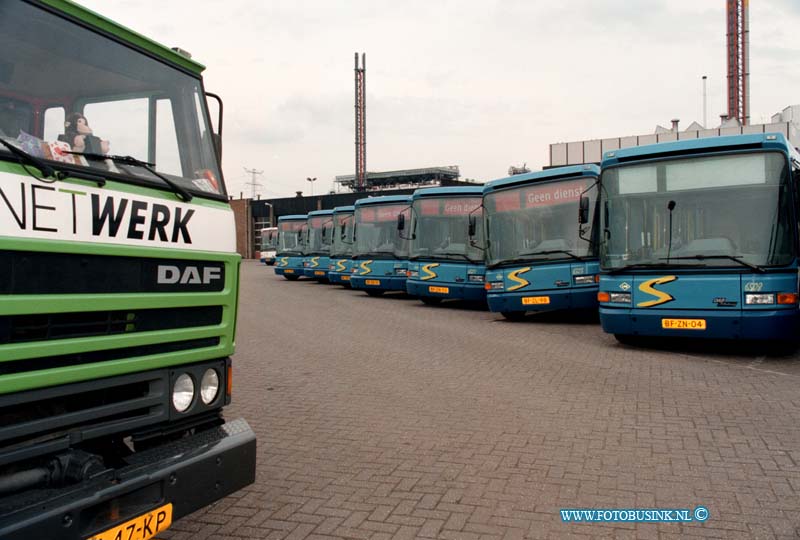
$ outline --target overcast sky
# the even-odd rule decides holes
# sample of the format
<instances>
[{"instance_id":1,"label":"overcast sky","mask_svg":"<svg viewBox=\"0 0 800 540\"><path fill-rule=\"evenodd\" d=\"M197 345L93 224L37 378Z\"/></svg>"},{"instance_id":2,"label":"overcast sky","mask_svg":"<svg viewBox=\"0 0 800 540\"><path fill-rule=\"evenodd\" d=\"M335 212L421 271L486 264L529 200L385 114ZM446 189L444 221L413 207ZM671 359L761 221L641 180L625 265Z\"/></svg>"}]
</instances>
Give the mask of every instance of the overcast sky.
<instances>
[{"instance_id":1,"label":"overcast sky","mask_svg":"<svg viewBox=\"0 0 800 540\"><path fill-rule=\"evenodd\" d=\"M548 163L549 143L651 133L657 124L668 126L671 118L680 118L683 129L693 120L702 121L702 75L708 75L708 114L710 127L716 127L726 108L725 0L349 0L177 0L78 0L82 4L168 46L181 46L206 66L205 86L225 99L223 168L230 193L249 192L243 167L261 169L262 197L289 196L299 189L309 194L308 176L317 177L315 194L332 189L334 176L354 173L353 52L367 53L367 168L371 171L458 164L463 177L483 181L505 176L509 166L525 163L535 171ZM800 103L800 0L762 0L750 3L751 82L751 122L763 122L786 106Z\"/></svg>"}]
</instances>

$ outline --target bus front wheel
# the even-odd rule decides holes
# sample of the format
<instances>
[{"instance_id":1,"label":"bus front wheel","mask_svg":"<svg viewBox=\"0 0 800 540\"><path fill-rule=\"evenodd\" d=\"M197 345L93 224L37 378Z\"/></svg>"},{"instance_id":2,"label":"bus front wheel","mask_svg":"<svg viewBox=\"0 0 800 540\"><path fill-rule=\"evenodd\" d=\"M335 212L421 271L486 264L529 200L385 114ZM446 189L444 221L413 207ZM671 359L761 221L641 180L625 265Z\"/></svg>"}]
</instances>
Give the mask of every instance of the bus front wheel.
<instances>
[{"instance_id":1,"label":"bus front wheel","mask_svg":"<svg viewBox=\"0 0 800 540\"><path fill-rule=\"evenodd\" d=\"M373 289L366 289L366 293L370 296L372 297L376 297L381 296L384 292L383 290Z\"/></svg>"},{"instance_id":2,"label":"bus front wheel","mask_svg":"<svg viewBox=\"0 0 800 540\"><path fill-rule=\"evenodd\" d=\"M506 319L510 321L522 321L525 317L525 312L519 311L506 311L500 313Z\"/></svg>"},{"instance_id":3,"label":"bus front wheel","mask_svg":"<svg viewBox=\"0 0 800 540\"><path fill-rule=\"evenodd\" d=\"M284 275L284 278L290 281L297 281L299 278L299 276L295 275Z\"/></svg>"},{"instance_id":4,"label":"bus front wheel","mask_svg":"<svg viewBox=\"0 0 800 540\"><path fill-rule=\"evenodd\" d=\"M438 305L441 303L442 299L441 298L433 297L429 297L424 296L420 297L420 299L424 304L433 306L434 305Z\"/></svg>"}]
</instances>

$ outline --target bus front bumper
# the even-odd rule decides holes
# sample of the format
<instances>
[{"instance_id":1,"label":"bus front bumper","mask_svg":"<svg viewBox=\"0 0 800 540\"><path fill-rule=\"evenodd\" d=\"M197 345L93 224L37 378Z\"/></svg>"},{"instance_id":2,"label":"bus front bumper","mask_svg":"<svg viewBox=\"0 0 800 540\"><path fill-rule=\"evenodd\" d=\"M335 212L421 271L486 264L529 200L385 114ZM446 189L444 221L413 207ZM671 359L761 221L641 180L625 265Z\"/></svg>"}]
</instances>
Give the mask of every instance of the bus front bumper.
<instances>
[{"instance_id":1,"label":"bus front bumper","mask_svg":"<svg viewBox=\"0 0 800 540\"><path fill-rule=\"evenodd\" d=\"M406 291L406 282L407 278L403 276L369 276L351 275L350 282L353 288L362 290L367 289L373 289L389 291Z\"/></svg>"},{"instance_id":2,"label":"bus front bumper","mask_svg":"<svg viewBox=\"0 0 800 540\"><path fill-rule=\"evenodd\" d=\"M605 332L613 334L661 337L685 337L715 339L778 340L796 340L798 328L800 324L800 312L796 309L742 311L742 310L719 311L709 310L656 310L613 308L601 306L600 311L601 326ZM679 320L704 321L705 329L664 329L664 319Z\"/></svg>"},{"instance_id":3,"label":"bus front bumper","mask_svg":"<svg viewBox=\"0 0 800 540\"><path fill-rule=\"evenodd\" d=\"M344 273L340 272L328 271L328 278L330 283L344 285L349 287L351 277L349 273Z\"/></svg>"},{"instance_id":4,"label":"bus front bumper","mask_svg":"<svg viewBox=\"0 0 800 540\"><path fill-rule=\"evenodd\" d=\"M408 294L419 297L426 297L448 299L456 299L472 301L483 301L487 297L483 282L477 284L447 283L424 281L408 279L406 283L406 289Z\"/></svg>"},{"instance_id":5,"label":"bus front bumper","mask_svg":"<svg viewBox=\"0 0 800 540\"><path fill-rule=\"evenodd\" d=\"M290 276L295 275L293 276L304 277L304 272L302 268L283 267L279 267L275 266L274 269L276 275L281 276L289 275Z\"/></svg>"},{"instance_id":6,"label":"bus front bumper","mask_svg":"<svg viewBox=\"0 0 800 540\"><path fill-rule=\"evenodd\" d=\"M245 420L239 419L204 431L136 453L126 458L127 465L78 484L28 493L7 505L1 499L0 536L3 540L23 540L57 538L63 540L83 540L133 520L133 527L155 527L156 519L161 518L166 505L171 505L172 521L198 510L254 482L256 459L256 436ZM130 531L125 528L122 537L127 538ZM152 520L146 520L152 511Z\"/></svg>"},{"instance_id":7,"label":"bus front bumper","mask_svg":"<svg viewBox=\"0 0 800 540\"><path fill-rule=\"evenodd\" d=\"M597 308L597 295L598 287L569 288L549 290L518 292L487 292L487 302L491 312L511 312L548 311L578 309L592 309Z\"/></svg>"}]
</instances>

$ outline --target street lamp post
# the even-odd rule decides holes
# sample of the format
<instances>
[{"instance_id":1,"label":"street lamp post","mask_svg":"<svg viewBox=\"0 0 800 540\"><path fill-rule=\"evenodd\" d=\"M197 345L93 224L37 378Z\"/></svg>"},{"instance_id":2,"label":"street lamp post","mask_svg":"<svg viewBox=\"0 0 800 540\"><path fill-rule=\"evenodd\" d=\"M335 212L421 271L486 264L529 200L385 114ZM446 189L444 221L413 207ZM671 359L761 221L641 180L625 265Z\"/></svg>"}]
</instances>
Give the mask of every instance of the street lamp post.
<instances>
[{"instance_id":1,"label":"street lamp post","mask_svg":"<svg viewBox=\"0 0 800 540\"><path fill-rule=\"evenodd\" d=\"M311 183L311 196L313 196L313 184L317 179L316 177L310 178L312 177L307 177L306 180Z\"/></svg>"}]
</instances>

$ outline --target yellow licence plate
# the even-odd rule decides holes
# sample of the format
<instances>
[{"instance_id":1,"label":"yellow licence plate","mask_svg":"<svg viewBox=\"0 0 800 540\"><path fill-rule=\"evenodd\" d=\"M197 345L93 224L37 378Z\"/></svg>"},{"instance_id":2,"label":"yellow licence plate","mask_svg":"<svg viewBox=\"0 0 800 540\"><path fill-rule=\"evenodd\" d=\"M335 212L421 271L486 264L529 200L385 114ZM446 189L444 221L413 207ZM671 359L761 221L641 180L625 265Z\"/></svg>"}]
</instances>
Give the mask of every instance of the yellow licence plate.
<instances>
[{"instance_id":1,"label":"yellow licence plate","mask_svg":"<svg viewBox=\"0 0 800 540\"><path fill-rule=\"evenodd\" d=\"M380 285L380 280L370 279L366 279L368 280L365 280L366 285Z\"/></svg>"},{"instance_id":2,"label":"yellow licence plate","mask_svg":"<svg viewBox=\"0 0 800 540\"><path fill-rule=\"evenodd\" d=\"M550 296L534 296L532 297L522 297L522 305L542 305L550 303Z\"/></svg>"},{"instance_id":3,"label":"yellow licence plate","mask_svg":"<svg viewBox=\"0 0 800 540\"><path fill-rule=\"evenodd\" d=\"M350 280L350 276L348 275L343 275L342 278L343 281L348 281Z\"/></svg>"},{"instance_id":4,"label":"yellow licence plate","mask_svg":"<svg viewBox=\"0 0 800 540\"><path fill-rule=\"evenodd\" d=\"M315 270L314 275L318 275L320 276L325 274L325 272L323 271L316 271Z\"/></svg>"},{"instance_id":5,"label":"yellow licence plate","mask_svg":"<svg viewBox=\"0 0 800 540\"><path fill-rule=\"evenodd\" d=\"M449 294L449 287L431 286L429 286L428 290L432 293Z\"/></svg>"},{"instance_id":6,"label":"yellow licence plate","mask_svg":"<svg viewBox=\"0 0 800 540\"><path fill-rule=\"evenodd\" d=\"M169 503L154 510L107 530L93 536L88 540L148 540L152 538L157 534L164 531L171 525L172 517L172 504Z\"/></svg>"},{"instance_id":7,"label":"yellow licence plate","mask_svg":"<svg viewBox=\"0 0 800 540\"><path fill-rule=\"evenodd\" d=\"M689 330L706 330L706 319L662 319L662 329Z\"/></svg>"},{"instance_id":8,"label":"yellow licence plate","mask_svg":"<svg viewBox=\"0 0 800 540\"><path fill-rule=\"evenodd\" d=\"M285 268L284 273L291 274L295 273L293 269L286 269Z\"/></svg>"}]
</instances>

